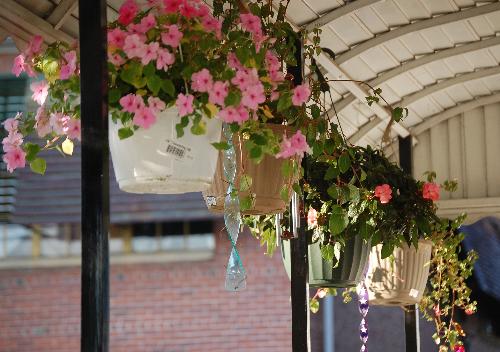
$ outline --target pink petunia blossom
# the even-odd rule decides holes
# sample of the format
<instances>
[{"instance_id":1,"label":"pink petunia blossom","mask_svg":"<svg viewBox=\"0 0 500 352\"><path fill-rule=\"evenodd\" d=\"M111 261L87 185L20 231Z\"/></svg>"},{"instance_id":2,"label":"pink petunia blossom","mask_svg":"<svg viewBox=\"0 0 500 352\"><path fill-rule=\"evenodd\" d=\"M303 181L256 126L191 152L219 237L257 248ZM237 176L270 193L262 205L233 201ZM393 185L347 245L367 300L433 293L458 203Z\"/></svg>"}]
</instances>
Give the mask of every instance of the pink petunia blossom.
<instances>
[{"instance_id":1,"label":"pink petunia blossom","mask_svg":"<svg viewBox=\"0 0 500 352\"><path fill-rule=\"evenodd\" d=\"M175 61L175 55L174 55L167 49L160 48L157 53L156 66L157 69L160 70L162 69L166 71L170 65L172 65Z\"/></svg>"},{"instance_id":2,"label":"pink petunia blossom","mask_svg":"<svg viewBox=\"0 0 500 352\"><path fill-rule=\"evenodd\" d=\"M51 128L49 117L44 107L42 106L37 109L37 111L35 117L35 128L39 137L42 138L44 137L52 131L52 126Z\"/></svg>"},{"instance_id":3,"label":"pink petunia blossom","mask_svg":"<svg viewBox=\"0 0 500 352\"><path fill-rule=\"evenodd\" d=\"M167 13L174 13L178 12L180 7L182 3L182 0L164 0L164 11Z\"/></svg>"},{"instance_id":4,"label":"pink petunia blossom","mask_svg":"<svg viewBox=\"0 0 500 352\"><path fill-rule=\"evenodd\" d=\"M462 345L455 345L453 349L453 352L464 352L466 351L464 346Z\"/></svg>"},{"instance_id":5,"label":"pink petunia blossom","mask_svg":"<svg viewBox=\"0 0 500 352\"><path fill-rule=\"evenodd\" d=\"M257 110L259 105L266 101L263 84L259 83L250 87L249 87L243 91L241 103L246 107L252 110Z\"/></svg>"},{"instance_id":6,"label":"pink petunia blossom","mask_svg":"<svg viewBox=\"0 0 500 352\"><path fill-rule=\"evenodd\" d=\"M17 130L19 125L19 123L18 119L14 118L7 118L3 123L5 130L7 130L9 132L13 132Z\"/></svg>"},{"instance_id":7,"label":"pink petunia blossom","mask_svg":"<svg viewBox=\"0 0 500 352\"><path fill-rule=\"evenodd\" d=\"M252 86L261 84L258 73L256 69L247 69L246 68L237 71L235 77L233 77L231 81L234 85L238 86L239 89L243 91Z\"/></svg>"},{"instance_id":8,"label":"pink petunia blossom","mask_svg":"<svg viewBox=\"0 0 500 352\"><path fill-rule=\"evenodd\" d=\"M181 93L177 96L176 105L179 111L179 116L184 116L193 113L194 109L193 105L194 97L193 95L187 94L185 95Z\"/></svg>"},{"instance_id":9,"label":"pink petunia blossom","mask_svg":"<svg viewBox=\"0 0 500 352\"><path fill-rule=\"evenodd\" d=\"M33 93L32 95L32 99L40 105L43 105L48 95L48 89L49 87L47 82L43 80L41 81L31 83L30 87Z\"/></svg>"},{"instance_id":10,"label":"pink petunia blossom","mask_svg":"<svg viewBox=\"0 0 500 352\"><path fill-rule=\"evenodd\" d=\"M227 123L230 123L237 122L238 118L238 113L235 107L230 106L223 109L219 111L218 117L223 121Z\"/></svg>"},{"instance_id":11,"label":"pink petunia blossom","mask_svg":"<svg viewBox=\"0 0 500 352\"><path fill-rule=\"evenodd\" d=\"M143 17L140 23L141 28L143 31L143 33L145 33L156 26L156 21L155 16L151 13L144 17Z\"/></svg>"},{"instance_id":12,"label":"pink petunia blossom","mask_svg":"<svg viewBox=\"0 0 500 352\"><path fill-rule=\"evenodd\" d=\"M253 34L257 33L261 33L262 31L261 21L259 17L254 15L250 13L245 13L247 14L241 14L240 17L241 25L243 29Z\"/></svg>"},{"instance_id":13,"label":"pink petunia blossom","mask_svg":"<svg viewBox=\"0 0 500 352\"><path fill-rule=\"evenodd\" d=\"M76 64L77 58L76 53L75 51L71 51L64 54L64 58L66 62L66 64L62 65L60 72L60 78L61 80L65 80L69 78L75 72L76 68Z\"/></svg>"},{"instance_id":14,"label":"pink petunia blossom","mask_svg":"<svg viewBox=\"0 0 500 352\"><path fill-rule=\"evenodd\" d=\"M248 110L243 106L240 105L236 110L237 114L236 118L236 122L237 122L240 124L248 120L250 117Z\"/></svg>"},{"instance_id":15,"label":"pink petunia blossom","mask_svg":"<svg viewBox=\"0 0 500 352\"><path fill-rule=\"evenodd\" d=\"M440 187L438 184L434 183L425 183L423 186L422 192L422 196L424 199L428 199L434 201L436 201L440 199Z\"/></svg>"},{"instance_id":16,"label":"pink petunia blossom","mask_svg":"<svg viewBox=\"0 0 500 352\"><path fill-rule=\"evenodd\" d=\"M142 107L142 108L135 112L133 119L134 124L143 128L146 129L150 128L152 124L156 123L156 117L152 110L150 108L146 107Z\"/></svg>"},{"instance_id":17,"label":"pink petunia blossom","mask_svg":"<svg viewBox=\"0 0 500 352\"><path fill-rule=\"evenodd\" d=\"M123 49L126 54L129 58L140 57L141 57L145 49L145 45L144 42L138 34L131 34L133 35L128 35L125 39Z\"/></svg>"},{"instance_id":18,"label":"pink petunia blossom","mask_svg":"<svg viewBox=\"0 0 500 352\"><path fill-rule=\"evenodd\" d=\"M126 60L117 52L113 53L108 53L108 61L114 65L116 66L120 66L124 64Z\"/></svg>"},{"instance_id":19,"label":"pink petunia blossom","mask_svg":"<svg viewBox=\"0 0 500 352\"><path fill-rule=\"evenodd\" d=\"M28 47L26 51L26 56L31 57L40 53L42 44L43 42L43 37L39 35L36 35L31 38Z\"/></svg>"},{"instance_id":20,"label":"pink petunia blossom","mask_svg":"<svg viewBox=\"0 0 500 352\"><path fill-rule=\"evenodd\" d=\"M224 101L228 94L228 86L229 86L227 82L220 81L216 81L213 85L211 90L209 92L209 102L213 104L217 104L221 106L225 106L225 102Z\"/></svg>"},{"instance_id":21,"label":"pink petunia blossom","mask_svg":"<svg viewBox=\"0 0 500 352\"><path fill-rule=\"evenodd\" d=\"M55 133L59 135L63 135L66 134L68 121L70 120L70 117L60 112L56 112L51 114L49 119L50 125Z\"/></svg>"},{"instance_id":22,"label":"pink petunia blossom","mask_svg":"<svg viewBox=\"0 0 500 352\"><path fill-rule=\"evenodd\" d=\"M81 120L79 119L72 118L67 121L67 126L66 135L71 139L76 139L80 141L81 139Z\"/></svg>"},{"instance_id":23,"label":"pink petunia blossom","mask_svg":"<svg viewBox=\"0 0 500 352\"><path fill-rule=\"evenodd\" d=\"M174 48L178 47L181 40L183 36L183 34L179 29L177 25L171 25L167 26L163 27L168 31L166 32L161 33L161 39L163 44L168 45Z\"/></svg>"},{"instance_id":24,"label":"pink petunia blossom","mask_svg":"<svg viewBox=\"0 0 500 352\"><path fill-rule=\"evenodd\" d=\"M191 18L197 16L198 11L197 7L193 6L194 5L187 0L183 0L181 5L179 9L181 15L187 18Z\"/></svg>"},{"instance_id":25,"label":"pink petunia blossom","mask_svg":"<svg viewBox=\"0 0 500 352\"><path fill-rule=\"evenodd\" d=\"M127 33L119 28L115 28L113 29L108 31L107 35L108 41L108 45L112 47L121 48L119 49L123 48L127 34Z\"/></svg>"},{"instance_id":26,"label":"pink petunia blossom","mask_svg":"<svg viewBox=\"0 0 500 352\"><path fill-rule=\"evenodd\" d=\"M12 67L12 72L17 78L25 69L25 57L22 53L14 58L13 66Z\"/></svg>"},{"instance_id":27,"label":"pink petunia blossom","mask_svg":"<svg viewBox=\"0 0 500 352\"><path fill-rule=\"evenodd\" d=\"M2 140L3 148L4 152L6 152L19 147L22 145L23 141L23 135L21 134L17 131L14 131L10 133Z\"/></svg>"},{"instance_id":28,"label":"pink petunia blossom","mask_svg":"<svg viewBox=\"0 0 500 352\"><path fill-rule=\"evenodd\" d=\"M311 91L308 84L304 82L304 84L296 86L293 91L292 101L293 105L298 106L299 106L308 101L311 94Z\"/></svg>"},{"instance_id":29,"label":"pink petunia blossom","mask_svg":"<svg viewBox=\"0 0 500 352\"><path fill-rule=\"evenodd\" d=\"M203 92L208 92L212 89L213 81L212 75L211 75L209 70L205 68L191 75L191 86L194 91Z\"/></svg>"},{"instance_id":30,"label":"pink petunia blossom","mask_svg":"<svg viewBox=\"0 0 500 352\"><path fill-rule=\"evenodd\" d=\"M122 5L119 10L119 15L118 22L123 25L125 26L131 23L136 15L138 11L138 7L135 1L133 0L126 0Z\"/></svg>"},{"instance_id":31,"label":"pink petunia blossom","mask_svg":"<svg viewBox=\"0 0 500 352\"><path fill-rule=\"evenodd\" d=\"M235 53L231 52L227 54L228 61L228 65L232 68L236 70L244 70L245 68L238 59Z\"/></svg>"},{"instance_id":32,"label":"pink petunia blossom","mask_svg":"<svg viewBox=\"0 0 500 352\"><path fill-rule=\"evenodd\" d=\"M303 157L304 153L309 152L310 149L308 145L305 137L299 129L289 140L286 136L283 136L282 142L280 146L280 152L276 156L276 158L289 158L293 156L298 156Z\"/></svg>"},{"instance_id":33,"label":"pink petunia blossom","mask_svg":"<svg viewBox=\"0 0 500 352\"><path fill-rule=\"evenodd\" d=\"M12 173L16 168L24 168L25 166L26 161L25 160L26 154L22 148L18 147L5 152L3 159L6 164L7 168L8 171Z\"/></svg>"},{"instance_id":34,"label":"pink petunia blossom","mask_svg":"<svg viewBox=\"0 0 500 352\"><path fill-rule=\"evenodd\" d=\"M383 204L387 204L392 198L392 191L391 187L387 184L383 184L375 187L374 193L375 197L379 198L380 202Z\"/></svg>"},{"instance_id":35,"label":"pink petunia blossom","mask_svg":"<svg viewBox=\"0 0 500 352\"><path fill-rule=\"evenodd\" d=\"M148 107L156 114L164 110L166 106L165 102L160 99L156 97L149 97L148 100Z\"/></svg>"},{"instance_id":36,"label":"pink petunia blossom","mask_svg":"<svg viewBox=\"0 0 500 352\"><path fill-rule=\"evenodd\" d=\"M139 56L143 65L147 65L150 61L155 60L156 60L157 56L157 52L159 48L159 43L157 42L151 42L153 43L146 44L144 48L144 49Z\"/></svg>"},{"instance_id":37,"label":"pink petunia blossom","mask_svg":"<svg viewBox=\"0 0 500 352\"><path fill-rule=\"evenodd\" d=\"M266 53L265 57L266 69L269 71L276 71L280 69L282 67L278 58L272 51L268 50Z\"/></svg>"},{"instance_id":38,"label":"pink petunia blossom","mask_svg":"<svg viewBox=\"0 0 500 352\"><path fill-rule=\"evenodd\" d=\"M314 208L310 207L308 212L307 219L308 226L309 228L313 228L317 227L318 224L317 219L317 212Z\"/></svg>"},{"instance_id":39,"label":"pink petunia blossom","mask_svg":"<svg viewBox=\"0 0 500 352\"><path fill-rule=\"evenodd\" d=\"M135 95L130 93L122 97L119 101L119 102L123 109L122 110L130 113L134 113L141 109L144 105L144 102L142 97L138 95Z\"/></svg>"},{"instance_id":40,"label":"pink petunia blossom","mask_svg":"<svg viewBox=\"0 0 500 352\"><path fill-rule=\"evenodd\" d=\"M203 19L210 16L210 8L206 5L202 3L200 4L199 2L198 6L196 16L201 18Z\"/></svg>"},{"instance_id":41,"label":"pink petunia blossom","mask_svg":"<svg viewBox=\"0 0 500 352\"><path fill-rule=\"evenodd\" d=\"M222 20L219 20L210 15L208 15L202 18L202 24L204 28L208 31L214 32L215 33L217 38L221 39Z\"/></svg>"}]
</instances>

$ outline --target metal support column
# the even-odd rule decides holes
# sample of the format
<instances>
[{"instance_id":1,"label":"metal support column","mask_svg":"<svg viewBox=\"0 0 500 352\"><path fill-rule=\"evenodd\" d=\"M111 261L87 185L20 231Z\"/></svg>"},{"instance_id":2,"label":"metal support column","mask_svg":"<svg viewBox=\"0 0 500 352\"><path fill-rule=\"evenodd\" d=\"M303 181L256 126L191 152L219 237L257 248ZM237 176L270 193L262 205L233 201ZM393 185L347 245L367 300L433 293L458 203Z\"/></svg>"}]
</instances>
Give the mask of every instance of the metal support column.
<instances>
[{"instance_id":1,"label":"metal support column","mask_svg":"<svg viewBox=\"0 0 500 352\"><path fill-rule=\"evenodd\" d=\"M298 229L298 238L290 239L291 255L291 294L292 316L292 352L307 352L310 350L309 327L309 309L308 302L309 298L308 275L308 241L305 232L305 227L306 221L301 210L301 212L299 224L291 224ZM298 85L302 84L303 78L303 46L300 37L296 41L296 50L295 57L297 62L297 66L288 68L288 72L293 75L293 81L294 85Z\"/></svg>"},{"instance_id":2,"label":"metal support column","mask_svg":"<svg viewBox=\"0 0 500 352\"><path fill-rule=\"evenodd\" d=\"M406 352L420 352L419 323L418 309L416 305L405 306L405 330ZM407 173L412 174L412 137L410 136L404 138L399 137L399 159L401 168Z\"/></svg>"},{"instance_id":3,"label":"metal support column","mask_svg":"<svg viewBox=\"0 0 500 352\"><path fill-rule=\"evenodd\" d=\"M81 352L107 352L109 343L109 261L108 238L109 216L109 174L107 82L108 78L107 67L106 0L79 0L79 23L81 90L82 148L82 283L81 310Z\"/></svg>"}]
</instances>

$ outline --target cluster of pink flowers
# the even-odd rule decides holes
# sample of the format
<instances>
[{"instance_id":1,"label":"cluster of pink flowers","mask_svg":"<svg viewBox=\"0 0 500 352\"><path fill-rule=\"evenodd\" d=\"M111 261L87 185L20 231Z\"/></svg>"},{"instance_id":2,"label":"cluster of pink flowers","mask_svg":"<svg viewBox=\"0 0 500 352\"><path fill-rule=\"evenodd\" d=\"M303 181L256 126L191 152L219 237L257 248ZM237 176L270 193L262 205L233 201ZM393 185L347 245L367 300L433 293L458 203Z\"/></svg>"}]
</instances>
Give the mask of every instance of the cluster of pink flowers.
<instances>
[{"instance_id":1,"label":"cluster of pink flowers","mask_svg":"<svg viewBox=\"0 0 500 352\"><path fill-rule=\"evenodd\" d=\"M3 160L6 164L8 172L13 172L17 168L21 168L25 167L25 161L26 154L21 146L23 142L23 136L18 130L19 124L19 120L20 114L13 118L8 118L4 123L4 127L8 132L8 136L4 138L2 142L4 151Z\"/></svg>"},{"instance_id":2,"label":"cluster of pink flowers","mask_svg":"<svg viewBox=\"0 0 500 352\"><path fill-rule=\"evenodd\" d=\"M299 129L289 140L285 134L281 143L280 152L275 156L278 158L289 158L294 156L298 156L303 157L304 153L309 152L309 147L306 141L305 137Z\"/></svg>"},{"instance_id":3,"label":"cluster of pink flowers","mask_svg":"<svg viewBox=\"0 0 500 352\"><path fill-rule=\"evenodd\" d=\"M146 129L156 122L156 115L165 109L165 103L161 99L154 97L148 97L148 105L147 107L142 96L133 94L129 94L122 97L119 102L122 107L122 111L127 112L133 114L133 123L136 125Z\"/></svg>"},{"instance_id":4,"label":"cluster of pink flowers","mask_svg":"<svg viewBox=\"0 0 500 352\"><path fill-rule=\"evenodd\" d=\"M381 184L383 185L376 186L375 189L374 193L375 197L379 198L380 202L383 204L387 204L392 198L392 191L391 187L387 184Z\"/></svg>"},{"instance_id":5,"label":"cluster of pink flowers","mask_svg":"<svg viewBox=\"0 0 500 352\"><path fill-rule=\"evenodd\" d=\"M31 77L37 76L32 67L31 61L35 55L40 54L43 41L43 37L37 35L32 38L26 50L22 53L15 57L14 62L12 69L12 73L17 77L23 72L25 72Z\"/></svg>"},{"instance_id":6,"label":"cluster of pink flowers","mask_svg":"<svg viewBox=\"0 0 500 352\"><path fill-rule=\"evenodd\" d=\"M318 215L317 211L313 208L311 207L308 212L307 219L308 228L311 229L316 228L318 225L318 220L317 222Z\"/></svg>"},{"instance_id":7,"label":"cluster of pink flowers","mask_svg":"<svg viewBox=\"0 0 500 352\"><path fill-rule=\"evenodd\" d=\"M428 199L434 201L435 201L439 200L440 196L440 187L438 184L434 183L425 183L423 186L422 192L422 196L424 199Z\"/></svg>"}]
</instances>

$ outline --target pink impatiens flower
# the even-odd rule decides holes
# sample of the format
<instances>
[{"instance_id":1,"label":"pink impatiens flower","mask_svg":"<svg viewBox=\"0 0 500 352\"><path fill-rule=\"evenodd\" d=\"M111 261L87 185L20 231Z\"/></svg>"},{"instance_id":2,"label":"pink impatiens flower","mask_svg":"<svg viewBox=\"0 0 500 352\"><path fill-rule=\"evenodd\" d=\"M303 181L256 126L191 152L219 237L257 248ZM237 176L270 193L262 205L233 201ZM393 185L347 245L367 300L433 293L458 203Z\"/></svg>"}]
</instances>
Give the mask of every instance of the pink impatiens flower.
<instances>
[{"instance_id":1,"label":"pink impatiens flower","mask_svg":"<svg viewBox=\"0 0 500 352\"><path fill-rule=\"evenodd\" d=\"M59 135L63 135L66 134L68 121L70 120L70 117L60 112L55 113L51 114L49 122L50 122L50 125L55 133Z\"/></svg>"},{"instance_id":2,"label":"pink impatiens flower","mask_svg":"<svg viewBox=\"0 0 500 352\"><path fill-rule=\"evenodd\" d=\"M147 65L150 61L155 60L156 60L157 56L157 52L159 48L159 43L157 42L153 42L149 44L145 44L144 51L141 52L139 56L143 65Z\"/></svg>"},{"instance_id":3,"label":"pink impatiens flower","mask_svg":"<svg viewBox=\"0 0 500 352\"><path fill-rule=\"evenodd\" d=\"M156 66L157 69L160 70L162 69L166 71L170 65L172 65L175 61L175 55L168 51L168 49L164 49L160 48L157 53Z\"/></svg>"},{"instance_id":4,"label":"pink impatiens flower","mask_svg":"<svg viewBox=\"0 0 500 352\"><path fill-rule=\"evenodd\" d=\"M262 33L262 30L261 21L259 17L255 15L248 13L244 14L241 14L240 17L241 25L243 29L253 34L258 33Z\"/></svg>"},{"instance_id":5,"label":"pink impatiens flower","mask_svg":"<svg viewBox=\"0 0 500 352\"><path fill-rule=\"evenodd\" d=\"M210 73L208 69L205 68L191 75L191 86L193 90L200 92L207 92L211 90L212 89L213 81L212 75Z\"/></svg>"},{"instance_id":6,"label":"pink impatiens flower","mask_svg":"<svg viewBox=\"0 0 500 352\"><path fill-rule=\"evenodd\" d=\"M156 97L149 97L148 100L148 105L151 110L156 114L164 110L166 106L166 104L160 99Z\"/></svg>"},{"instance_id":7,"label":"pink impatiens flower","mask_svg":"<svg viewBox=\"0 0 500 352\"><path fill-rule=\"evenodd\" d=\"M7 130L9 132L15 132L18 128L19 123L18 119L14 118L7 118L3 123L5 130Z\"/></svg>"},{"instance_id":8,"label":"pink impatiens flower","mask_svg":"<svg viewBox=\"0 0 500 352\"><path fill-rule=\"evenodd\" d=\"M32 99L40 105L43 105L48 95L48 89L49 87L47 82L43 80L41 81L31 83L30 87L33 93L32 95Z\"/></svg>"},{"instance_id":9,"label":"pink impatiens flower","mask_svg":"<svg viewBox=\"0 0 500 352\"><path fill-rule=\"evenodd\" d=\"M156 122L156 117L155 115L151 109L147 107L142 107L142 108L135 112L134 116L133 121L134 124L141 127L145 129L147 129L153 124Z\"/></svg>"},{"instance_id":10,"label":"pink impatiens flower","mask_svg":"<svg viewBox=\"0 0 500 352\"><path fill-rule=\"evenodd\" d=\"M25 67L25 57L22 53L14 58L14 62L12 68L12 73L17 77L24 71Z\"/></svg>"},{"instance_id":11,"label":"pink impatiens flower","mask_svg":"<svg viewBox=\"0 0 500 352\"><path fill-rule=\"evenodd\" d=\"M298 106L299 106L308 101L311 94L311 91L308 84L304 82L304 84L296 86L293 91L292 101L293 105Z\"/></svg>"},{"instance_id":12,"label":"pink impatiens flower","mask_svg":"<svg viewBox=\"0 0 500 352\"><path fill-rule=\"evenodd\" d=\"M127 35L125 31L124 31L119 28L115 28L113 29L108 31L107 36L108 40L108 44L110 47L123 48L125 41L125 39Z\"/></svg>"},{"instance_id":13,"label":"pink impatiens flower","mask_svg":"<svg viewBox=\"0 0 500 352\"><path fill-rule=\"evenodd\" d=\"M240 105L240 106L236 108L237 115L236 118L236 122L238 122L240 124L248 120L250 116L248 110L244 107Z\"/></svg>"},{"instance_id":14,"label":"pink impatiens flower","mask_svg":"<svg viewBox=\"0 0 500 352\"><path fill-rule=\"evenodd\" d=\"M237 121L238 119L238 113L235 107L230 106L220 110L220 111L218 115L221 120L227 123L232 123Z\"/></svg>"},{"instance_id":15,"label":"pink impatiens flower","mask_svg":"<svg viewBox=\"0 0 500 352\"><path fill-rule=\"evenodd\" d=\"M35 117L35 128L39 137L42 138L44 137L52 131L52 128L50 124L49 117L46 111L43 106L42 106L37 109L37 111Z\"/></svg>"},{"instance_id":16,"label":"pink impatiens flower","mask_svg":"<svg viewBox=\"0 0 500 352\"><path fill-rule=\"evenodd\" d=\"M138 7L134 0L128 0L123 3L119 10L119 15L118 22L121 24L126 26L132 22L138 11Z\"/></svg>"},{"instance_id":17,"label":"pink impatiens flower","mask_svg":"<svg viewBox=\"0 0 500 352\"><path fill-rule=\"evenodd\" d=\"M140 36L136 34L131 34L133 35L128 35L125 39L123 49L129 58L140 57L142 57L143 53L145 49L145 45L143 41Z\"/></svg>"},{"instance_id":18,"label":"pink impatiens flower","mask_svg":"<svg viewBox=\"0 0 500 352\"><path fill-rule=\"evenodd\" d=\"M66 135L71 139L76 139L80 141L81 139L81 120L79 119L72 118L67 121Z\"/></svg>"},{"instance_id":19,"label":"pink impatiens flower","mask_svg":"<svg viewBox=\"0 0 500 352\"><path fill-rule=\"evenodd\" d=\"M383 184L375 187L374 193L375 197L379 198L380 202L383 204L387 204L392 198L392 191L391 187L387 184Z\"/></svg>"},{"instance_id":20,"label":"pink impatiens flower","mask_svg":"<svg viewBox=\"0 0 500 352\"><path fill-rule=\"evenodd\" d=\"M239 89L243 91L252 86L256 85L261 84L260 82L258 73L256 69L247 69L243 68L245 69L239 70L237 71L235 77L233 77L231 81L234 85L238 86Z\"/></svg>"},{"instance_id":21,"label":"pink impatiens flower","mask_svg":"<svg viewBox=\"0 0 500 352\"><path fill-rule=\"evenodd\" d=\"M141 109L144 105L144 102L142 97L137 95L131 94L127 94L120 99L119 102L123 109L122 110L130 113L134 113Z\"/></svg>"},{"instance_id":22,"label":"pink impatiens flower","mask_svg":"<svg viewBox=\"0 0 500 352\"><path fill-rule=\"evenodd\" d=\"M203 17L202 22L203 27L208 31L211 31L215 33L217 38L221 38L222 21L217 19L210 15L206 15L208 16Z\"/></svg>"},{"instance_id":23,"label":"pink impatiens flower","mask_svg":"<svg viewBox=\"0 0 500 352\"><path fill-rule=\"evenodd\" d=\"M36 55L41 51L41 47L43 42L43 37L39 35L34 35L31 39L28 47L26 51L26 55L29 57Z\"/></svg>"},{"instance_id":24,"label":"pink impatiens flower","mask_svg":"<svg viewBox=\"0 0 500 352\"><path fill-rule=\"evenodd\" d=\"M241 103L246 107L252 110L257 110L259 105L265 102L265 98L264 89L263 85L260 83L247 88L243 91Z\"/></svg>"},{"instance_id":25,"label":"pink impatiens flower","mask_svg":"<svg viewBox=\"0 0 500 352\"><path fill-rule=\"evenodd\" d=\"M178 47L181 40L183 36L183 34L179 29L177 25L170 25L168 26L164 26L164 28L168 31L161 34L161 39L163 44L168 45L174 48Z\"/></svg>"},{"instance_id":26,"label":"pink impatiens flower","mask_svg":"<svg viewBox=\"0 0 500 352\"><path fill-rule=\"evenodd\" d=\"M116 66L120 66L124 64L125 63L125 59L118 53L117 52L113 53L108 53L108 61L114 65Z\"/></svg>"},{"instance_id":27,"label":"pink impatiens flower","mask_svg":"<svg viewBox=\"0 0 500 352\"><path fill-rule=\"evenodd\" d=\"M76 62L77 60L76 51L73 50L64 54L64 59L66 60L66 64L65 64L61 67L60 74L60 78L61 80L65 80L69 78L75 71L76 69Z\"/></svg>"},{"instance_id":28,"label":"pink impatiens flower","mask_svg":"<svg viewBox=\"0 0 500 352\"><path fill-rule=\"evenodd\" d=\"M423 185L422 194L423 198L435 201L439 200L440 196L440 187L438 184L434 183L426 183Z\"/></svg>"},{"instance_id":29,"label":"pink impatiens flower","mask_svg":"<svg viewBox=\"0 0 500 352\"><path fill-rule=\"evenodd\" d=\"M182 0L164 0L164 11L167 13L174 13L178 12L180 7L182 3Z\"/></svg>"},{"instance_id":30,"label":"pink impatiens flower","mask_svg":"<svg viewBox=\"0 0 500 352\"><path fill-rule=\"evenodd\" d=\"M242 70L246 69L244 67L238 59L235 53L231 52L227 54L228 63L229 67L230 67L236 70Z\"/></svg>"},{"instance_id":31,"label":"pink impatiens flower","mask_svg":"<svg viewBox=\"0 0 500 352\"><path fill-rule=\"evenodd\" d=\"M6 163L7 169L9 172L13 172L15 168L21 168L25 167L25 160L26 154L22 148L20 147L16 147L6 151L3 157L3 161Z\"/></svg>"},{"instance_id":32,"label":"pink impatiens flower","mask_svg":"<svg viewBox=\"0 0 500 352\"><path fill-rule=\"evenodd\" d=\"M177 98L176 103L176 107L178 108L180 117L193 113L194 109L193 105L194 97L194 96L189 94L183 95L185 94L180 93Z\"/></svg>"},{"instance_id":33,"label":"pink impatiens flower","mask_svg":"<svg viewBox=\"0 0 500 352\"><path fill-rule=\"evenodd\" d=\"M213 85L211 90L209 92L209 102L213 104L217 104L221 106L225 105L224 101L228 94L228 83L226 82L220 81L216 81Z\"/></svg>"},{"instance_id":34,"label":"pink impatiens flower","mask_svg":"<svg viewBox=\"0 0 500 352\"><path fill-rule=\"evenodd\" d=\"M309 229L314 228L318 226L318 220L317 222L318 215L317 217L317 212L314 208L310 207L308 212L307 219L308 227Z\"/></svg>"},{"instance_id":35,"label":"pink impatiens flower","mask_svg":"<svg viewBox=\"0 0 500 352\"><path fill-rule=\"evenodd\" d=\"M296 155L301 157L310 149L308 145L305 137L299 129L289 140L286 136L283 136L282 142L280 146L280 152L276 156L276 158L289 158Z\"/></svg>"}]
</instances>

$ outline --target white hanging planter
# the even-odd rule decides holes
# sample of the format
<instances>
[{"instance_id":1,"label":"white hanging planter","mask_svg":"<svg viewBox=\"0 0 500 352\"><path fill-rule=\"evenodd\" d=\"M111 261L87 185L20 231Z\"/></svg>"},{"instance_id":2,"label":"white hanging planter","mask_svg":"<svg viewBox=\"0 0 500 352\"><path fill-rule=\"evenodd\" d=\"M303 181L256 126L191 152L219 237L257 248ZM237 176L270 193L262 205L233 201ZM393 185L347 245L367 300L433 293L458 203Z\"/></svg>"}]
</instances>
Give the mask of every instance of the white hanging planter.
<instances>
[{"instance_id":1,"label":"white hanging planter","mask_svg":"<svg viewBox=\"0 0 500 352\"><path fill-rule=\"evenodd\" d=\"M218 118L207 119L206 134L202 135L192 135L187 127L183 137L177 138L175 126L180 120L177 109L173 107L166 110L157 116L156 123L148 129L138 129L132 137L120 140L118 136L118 131L121 126L121 122L115 123L109 118L109 141L115 176L121 190L132 193L146 193L169 194L204 191L211 185L216 169L219 153L210 143L220 142L222 123Z\"/></svg>"},{"instance_id":2,"label":"white hanging planter","mask_svg":"<svg viewBox=\"0 0 500 352\"><path fill-rule=\"evenodd\" d=\"M413 247L396 248L393 254L394 260L390 258L381 259L381 245L372 248L370 255L370 265L366 280L366 285L368 289L370 305L402 306L407 305L413 305L419 303L422 298L425 289L429 274L429 267L432 251L432 242L427 240L420 240L418 246L418 251Z\"/></svg>"}]
</instances>

